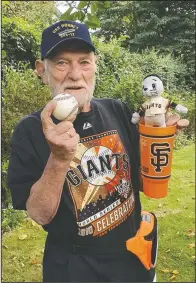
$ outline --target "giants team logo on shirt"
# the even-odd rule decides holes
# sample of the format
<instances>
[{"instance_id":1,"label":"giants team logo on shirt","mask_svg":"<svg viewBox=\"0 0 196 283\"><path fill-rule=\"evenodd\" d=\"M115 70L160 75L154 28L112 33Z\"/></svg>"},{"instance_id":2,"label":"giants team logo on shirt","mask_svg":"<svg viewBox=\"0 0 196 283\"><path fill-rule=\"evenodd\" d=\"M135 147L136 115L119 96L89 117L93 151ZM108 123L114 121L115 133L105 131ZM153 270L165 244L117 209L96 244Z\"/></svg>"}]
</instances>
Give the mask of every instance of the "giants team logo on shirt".
<instances>
[{"instance_id":1,"label":"giants team logo on shirt","mask_svg":"<svg viewBox=\"0 0 196 283\"><path fill-rule=\"evenodd\" d=\"M125 220L132 212L134 205L134 197L130 179L130 169L129 158L125 151L117 131L112 131L84 138L80 140L75 157L71 164L66 176L68 181L70 191L74 203L77 220L79 235L84 236L88 235L101 236L113 229Z\"/></svg>"}]
</instances>

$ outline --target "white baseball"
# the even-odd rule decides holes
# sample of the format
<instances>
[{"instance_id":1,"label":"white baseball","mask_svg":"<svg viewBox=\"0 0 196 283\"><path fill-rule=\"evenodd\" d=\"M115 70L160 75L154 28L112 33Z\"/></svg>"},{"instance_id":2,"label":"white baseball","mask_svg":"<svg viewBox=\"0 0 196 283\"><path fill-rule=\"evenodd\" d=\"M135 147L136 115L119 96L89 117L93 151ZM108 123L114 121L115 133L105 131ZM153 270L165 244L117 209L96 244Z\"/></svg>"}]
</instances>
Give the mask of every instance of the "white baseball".
<instances>
[{"instance_id":1,"label":"white baseball","mask_svg":"<svg viewBox=\"0 0 196 283\"><path fill-rule=\"evenodd\" d=\"M78 110L78 103L74 96L73 96L70 94L58 94L58 95L53 98L53 99L57 101L57 105L52 114L56 119L61 120L67 119L68 120L75 115L76 117Z\"/></svg>"}]
</instances>

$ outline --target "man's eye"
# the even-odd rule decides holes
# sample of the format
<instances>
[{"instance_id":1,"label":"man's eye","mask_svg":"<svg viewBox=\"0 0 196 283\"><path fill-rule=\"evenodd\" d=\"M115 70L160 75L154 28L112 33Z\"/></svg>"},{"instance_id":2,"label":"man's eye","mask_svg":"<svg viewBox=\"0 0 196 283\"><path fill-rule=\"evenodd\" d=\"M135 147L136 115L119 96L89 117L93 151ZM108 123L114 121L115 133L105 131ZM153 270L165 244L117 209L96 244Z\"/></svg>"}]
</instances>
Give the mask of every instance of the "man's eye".
<instances>
[{"instance_id":1,"label":"man's eye","mask_svg":"<svg viewBox=\"0 0 196 283\"><path fill-rule=\"evenodd\" d=\"M58 61L57 64L59 65L63 65L67 63L64 61Z\"/></svg>"},{"instance_id":2,"label":"man's eye","mask_svg":"<svg viewBox=\"0 0 196 283\"><path fill-rule=\"evenodd\" d=\"M82 66L83 65L86 65L90 63L87 61L81 61Z\"/></svg>"}]
</instances>

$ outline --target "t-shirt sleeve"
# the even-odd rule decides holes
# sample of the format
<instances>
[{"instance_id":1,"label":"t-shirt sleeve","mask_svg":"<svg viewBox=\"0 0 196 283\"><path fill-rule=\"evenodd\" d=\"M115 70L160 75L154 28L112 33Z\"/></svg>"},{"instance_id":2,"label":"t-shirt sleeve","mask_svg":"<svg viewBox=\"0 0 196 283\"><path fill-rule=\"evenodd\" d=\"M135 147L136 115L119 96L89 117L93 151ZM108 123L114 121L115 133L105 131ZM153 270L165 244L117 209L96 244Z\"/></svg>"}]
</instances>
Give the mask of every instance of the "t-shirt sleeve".
<instances>
[{"instance_id":1,"label":"t-shirt sleeve","mask_svg":"<svg viewBox=\"0 0 196 283\"><path fill-rule=\"evenodd\" d=\"M124 102L123 104L124 112L126 116L128 124L129 130L130 130L129 133L130 135L129 136L132 141L137 153L137 157L139 157L139 133L138 126L137 124L133 124L131 121L133 112Z\"/></svg>"},{"instance_id":2,"label":"t-shirt sleeve","mask_svg":"<svg viewBox=\"0 0 196 283\"><path fill-rule=\"evenodd\" d=\"M133 186L134 186L136 191L139 191L140 189L140 181L141 183L140 176L140 151L139 134L138 125L134 124L131 122L132 116L133 111L124 103L122 103L123 105L124 113L125 113L128 125L128 129L127 133L129 137L130 143L131 147L132 145L133 155L132 166Z\"/></svg>"},{"instance_id":3,"label":"t-shirt sleeve","mask_svg":"<svg viewBox=\"0 0 196 283\"><path fill-rule=\"evenodd\" d=\"M41 177L42 173L42 169L41 167L30 137L28 136L28 132L25 128L24 123L19 123L15 129L12 138L11 143L11 147L9 163L8 170L8 186L11 191L12 202L14 209L22 210L26 210L26 202L30 194L30 190L33 184Z\"/></svg>"}]
</instances>

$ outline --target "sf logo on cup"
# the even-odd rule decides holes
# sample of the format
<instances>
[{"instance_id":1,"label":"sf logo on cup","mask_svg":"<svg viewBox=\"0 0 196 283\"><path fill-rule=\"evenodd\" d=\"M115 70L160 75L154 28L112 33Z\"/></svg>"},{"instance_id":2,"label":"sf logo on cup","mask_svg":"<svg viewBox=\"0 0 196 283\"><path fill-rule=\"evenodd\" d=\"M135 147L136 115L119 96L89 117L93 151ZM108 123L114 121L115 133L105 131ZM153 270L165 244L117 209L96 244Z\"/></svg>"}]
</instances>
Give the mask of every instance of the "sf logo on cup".
<instances>
[{"instance_id":1,"label":"sf logo on cup","mask_svg":"<svg viewBox=\"0 0 196 283\"><path fill-rule=\"evenodd\" d=\"M157 172L161 172L162 170L161 166L162 167L166 167L168 164L168 160L169 156L168 154L171 150L170 151L170 147L169 143L152 143L151 146L151 154L155 157L151 158L151 164L155 167L155 171Z\"/></svg>"}]
</instances>

